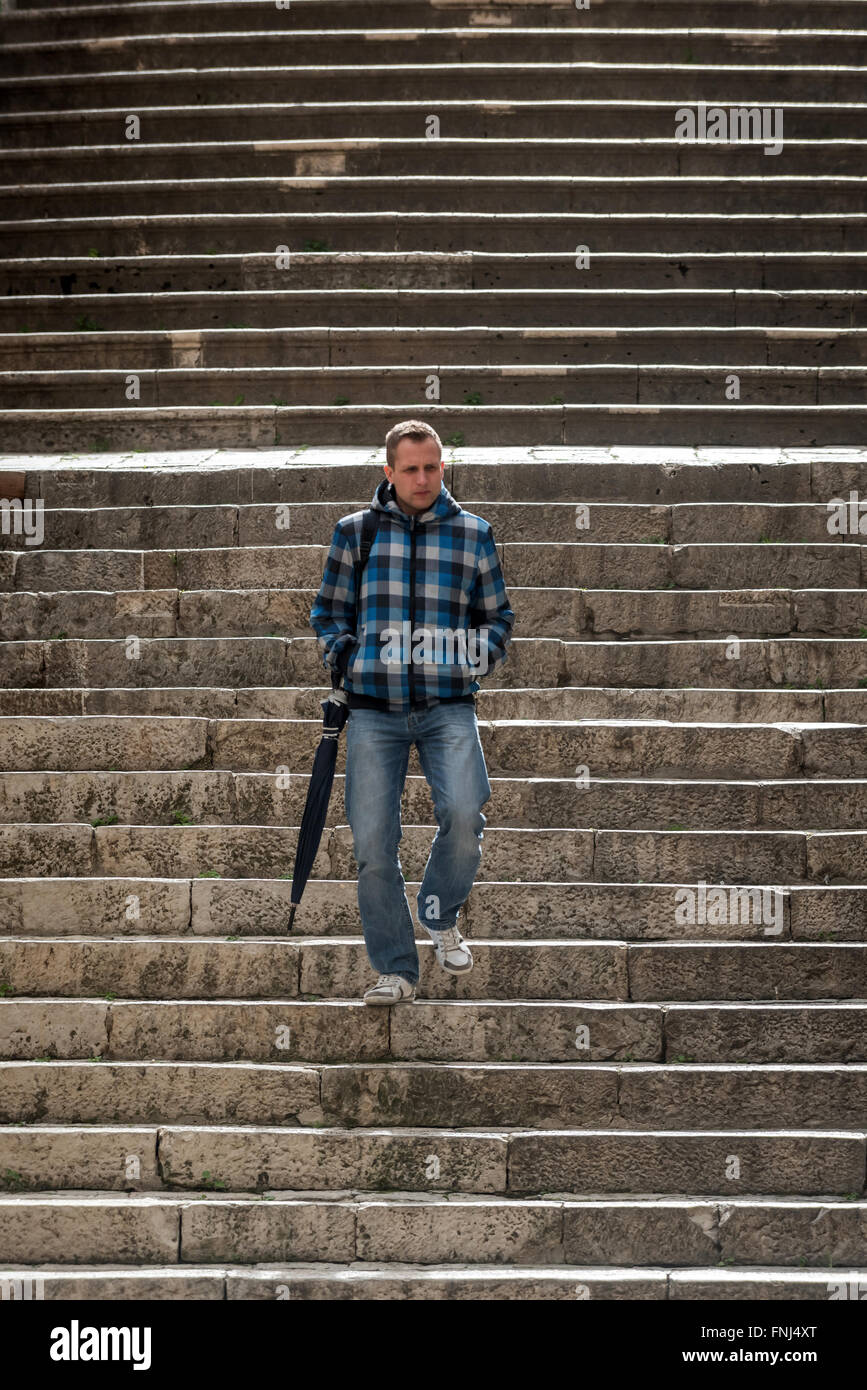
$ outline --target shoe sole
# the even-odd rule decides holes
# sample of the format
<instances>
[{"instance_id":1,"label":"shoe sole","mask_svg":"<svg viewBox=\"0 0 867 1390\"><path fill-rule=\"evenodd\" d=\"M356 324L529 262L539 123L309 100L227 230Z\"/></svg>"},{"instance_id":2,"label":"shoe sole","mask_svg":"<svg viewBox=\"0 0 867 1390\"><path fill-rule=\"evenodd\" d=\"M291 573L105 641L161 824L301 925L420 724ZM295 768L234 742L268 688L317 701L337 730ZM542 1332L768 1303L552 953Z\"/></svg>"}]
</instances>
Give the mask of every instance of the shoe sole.
<instances>
[{"instance_id":1,"label":"shoe sole","mask_svg":"<svg viewBox=\"0 0 867 1390\"><path fill-rule=\"evenodd\" d=\"M471 957L469 964L465 966L454 966L441 961L440 963L443 969L450 973L458 974L469 973L474 967L474 962Z\"/></svg>"},{"instance_id":2,"label":"shoe sole","mask_svg":"<svg viewBox=\"0 0 867 1390\"><path fill-rule=\"evenodd\" d=\"M363 997L363 1001L366 1005L379 1006L392 1006L396 1004L414 1002L415 996L414 994L410 996L405 996L395 999L390 999L379 997Z\"/></svg>"},{"instance_id":3,"label":"shoe sole","mask_svg":"<svg viewBox=\"0 0 867 1390\"><path fill-rule=\"evenodd\" d=\"M406 998L399 1000L366 1000L362 1001L368 1006L379 1007L394 1007L400 1004L415 1002L411 999Z\"/></svg>"}]
</instances>

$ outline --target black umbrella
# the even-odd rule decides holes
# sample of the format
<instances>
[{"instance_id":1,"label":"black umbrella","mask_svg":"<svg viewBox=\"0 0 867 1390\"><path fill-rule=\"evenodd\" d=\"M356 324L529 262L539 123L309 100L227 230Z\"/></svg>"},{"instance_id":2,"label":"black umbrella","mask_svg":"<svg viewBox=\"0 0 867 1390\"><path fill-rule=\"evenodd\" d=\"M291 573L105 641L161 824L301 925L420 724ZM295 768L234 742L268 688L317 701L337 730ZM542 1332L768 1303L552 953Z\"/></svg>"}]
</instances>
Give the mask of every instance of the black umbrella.
<instances>
[{"instance_id":1,"label":"black umbrella","mask_svg":"<svg viewBox=\"0 0 867 1390\"><path fill-rule=\"evenodd\" d=\"M288 931L292 932L296 908L300 901L316 856L326 819L336 766L338 737L347 720L349 712L343 690L337 690L340 678L335 672L332 676L333 694L320 702L324 712L322 737L316 752L297 843Z\"/></svg>"}]
</instances>

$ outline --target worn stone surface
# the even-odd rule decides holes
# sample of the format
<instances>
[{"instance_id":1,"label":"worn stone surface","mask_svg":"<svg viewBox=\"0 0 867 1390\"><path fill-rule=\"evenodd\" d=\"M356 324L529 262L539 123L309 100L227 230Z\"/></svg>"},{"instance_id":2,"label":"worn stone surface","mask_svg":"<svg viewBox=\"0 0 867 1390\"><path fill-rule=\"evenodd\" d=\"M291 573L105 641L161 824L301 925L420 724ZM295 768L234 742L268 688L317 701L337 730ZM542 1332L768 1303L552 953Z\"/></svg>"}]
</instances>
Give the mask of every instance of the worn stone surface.
<instances>
[{"instance_id":1,"label":"worn stone surface","mask_svg":"<svg viewBox=\"0 0 867 1390\"><path fill-rule=\"evenodd\" d=\"M509 1151L509 1190L517 1193L568 1190L633 1192L653 1190L717 1193L728 1184L745 1193L840 1193L861 1190L865 1150L865 1137L854 1134L810 1133L774 1134L714 1133L703 1134L638 1132L616 1134L590 1131L582 1133L512 1134ZM732 1157L738 1164L736 1177Z\"/></svg>"},{"instance_id":2,"label":"worn stone surface","mask_svg":"<svg viewBox=\"0 0 867 1390\"><path fill-rule=\"evenodd\" d=\"M0 194L7 293L0 304L0 432L15 451L0 459L0 1143L0 1295L22 1298L36 1266L49 1299L817 1301L867 1263L867 828L867 519L834 528L830 512L867 494L861 186L866 40L850 0L827 0L819 27L804 0L732 8L611 0L584 20L538 3L412 8L319 5L312 33L307 7L246 6L244 33L230 33L220 7L187 5L179 32L162 33L158 7L15 8L3 18L9 178ZM417 748L409 755L399 843L420 973L416 1001L378 1010L361 999L376 977L361 930L342 736L325 827L301 900L296 850L330 678L308 620L335 525L367 504L383 473L385 430L420 410L444 438L444 483L464 508L492 527L516 622L507 662L484 679L475 707L491 783L478 877L457 919L475 954L472 974L443 971L416 906L438 819ZM786 178L761 151L671 140L671 62L681 100L787 102ZM450 103L442 140L425 140L413 123L427 99ZM146 139L118 147L116 111L148 109ZM23 536L16 505L43 502L44 534ZM387 76L390 100L370 99L369 65ZM577 217L589 264L561 240ZM112 187L111 207L93 205L100 180Z\"/></svg>"},{"instance_id":3,"label":"worn stone surface","mask_svg":"<svg viewBox=\"0 0 867 1390\"><path fill-rule=\"evenodd\" d=\"M665 1021L666 1046L670 1055L688 1055L690 1060L788 1062L867 1061L867 1040L864 1033L867 1004L860 1000L851 1002L798 1004L794 1003L694 1004L674 1004L666 1010Z\"/></svg>"},{"instance_id":4,"label":"worn stone surface","mask_svg":"<svg viewBox=\"0 0 867 1390\"><path fill-rule=\"evenodd\" d=\"M223 1126L208 1130L165 1127L160 1131L160 1159L164 1179L175 1187L196 1188L205 1172L231 1187L281 1189L344 1187L348 1181L371 1190L382 1188L498 1192L505 1191L507 1136L406 1128L399 1131L270 1129L261 1125L252 1133Z\"/></svg>"},{"instance_id":5,"label":"worn stone surface","mask_svg":"<svg viewBox=\"0 0 867 1390\"><path fill-rule=\"evenodd\" d=\"M476 1123L490 1125L513 1124L525 1115L526 1123L545 1128L559 1116L564 1123L587 1125L616 1122L617 1078L614 1070L592 1072L580 1067L534 1067L529 1075L533 1090L528 1094L528 1069L518 1064L497 1063L474 1067L467 1063L449 1066L413 1065L378 1067L331 1067L321 1072L322 1109L332 1123L347 1125L406 1125L424 1121L444 1127L465 1125L471 1118Z\"/></svg>"},{"instance_id":6,"label":"worn stone surface","mask_svg":"<svg viewBox=\"0 0 867 1390\"><path fill-rule=\"evenodd\" d=\"M3 1231L0 1237L0 1265L52 1263L71 1264L104 1263L136 1265L157 1265L176 1262L180 1229L180 1208L155 1197L112 1197L103 1193L97 1200L68 1197L49 1199L14 1195L0 1198Z\"/></svg>"},{"instance_id":7,"label":"worn stone surface","mask_svg":"<svg viewBox=\"0 0 867 1390\"><path fill-rule=\"evenodd\" d=\"M104 996L109 993L122 997L160 1000L177 999L295 997L299 991L300 948L293 942L236 942L139 938L95 941L84 938L62 938L45 942L24 938L0 939L0 972L14 994L30 996Z\"/></svg>"},{"instance_id":8,"label":"worn stone surface","mask_svg":"<svg viewBox=\"0 0 867 1390\"><path fill-rule=\"evenodd\" d=\"M31 1123L37 1121L92 1124L103 1120L118 1124L159 1123L168 1112L181 1122L196 1124L225 1123L321 1123L319 1071L310 1066L260 1062L174 1064L166 1061L109 1063L103 1056L99 1060L71 1061L63 1065L24 1061L0 1063L0 1123Z\"/></svg>"},{"instance_id":9,"label":"worn stone surface","mask_svg":"<svg viewBox=\"0 0 867 1390\"><path fill-rule=\"evenodd\" d=\"M78 1058L104 1054L108 1043L108 1004L95 999L60 1001L17 999L4 999L0 1015L0 1054L3 1058L30 1061L38 1057L53 1058Z\"/></svg>"},{"instance_id":10,"label":"worn stone surface","mask_svg":"<svg viewBox=\"0 0 867 1390\"><path fill-rule=\"evenodd\" d=\"M388 1018L360 1003L308 1002L292 999L282 1002L243 1003L194 1001L190 1003L157 1001L156 1005L123 1000L112 1004L110 1054L113 1060L155 1059L232 1061L237 1060L302 1061L314 1056L320 1060L379 1059L388 1055Z\"/></svg>"},{"instance_id":11,"label":"worn stone surface","mask_svg":"<svg viewBox=\"0 0 867 1390\"><path fill-rule=\"evenodd\" d=\"M185 879L102 878L56 878L0 879L0 940L7 935L22 934L50 937L81 934L84 925L92 935L137 936L144 931L149 935L175 935L191 930L190 883Z\"/></svg>"},{"instance_id":12,"label":"worn stone surface","mask_svg":"<svg viewBox=\"0 0 867 1390\"><path fill-rule=\"evenodd\" d=\"M155 1190L162 1186L156 1158L156 1133L154 1129L102 1125L88 1128L32 1125L26 1128L0 1128L0 1184L5 1191L76 1189L84 1187L117 1191Z\"/></svg>"}]
</instances>

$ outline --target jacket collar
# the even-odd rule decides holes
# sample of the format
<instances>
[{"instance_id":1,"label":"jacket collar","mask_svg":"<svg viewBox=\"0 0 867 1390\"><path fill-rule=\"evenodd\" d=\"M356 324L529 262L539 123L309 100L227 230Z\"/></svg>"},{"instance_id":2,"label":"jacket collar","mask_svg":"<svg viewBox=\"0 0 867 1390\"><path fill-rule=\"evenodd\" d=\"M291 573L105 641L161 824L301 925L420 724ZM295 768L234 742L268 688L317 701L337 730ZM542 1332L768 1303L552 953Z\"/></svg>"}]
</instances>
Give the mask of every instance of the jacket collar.
<instances>
[{"instance_id":1,"label":"jacket collar","mask_svg":"<svg viewBox=\"0 0 867 1390\"><path fill-rule=\"evenodd\" d=\"M424 512L417 515L415 519L417 523L438 521L446 517L459 514L462 510L443 482L439 493L430 507ZM411 519L400 507L395 496L393 485L384 476L376 489L370 506L375 510L389 512L402 522L408 525Z\"/></svg>"}]
</instances>

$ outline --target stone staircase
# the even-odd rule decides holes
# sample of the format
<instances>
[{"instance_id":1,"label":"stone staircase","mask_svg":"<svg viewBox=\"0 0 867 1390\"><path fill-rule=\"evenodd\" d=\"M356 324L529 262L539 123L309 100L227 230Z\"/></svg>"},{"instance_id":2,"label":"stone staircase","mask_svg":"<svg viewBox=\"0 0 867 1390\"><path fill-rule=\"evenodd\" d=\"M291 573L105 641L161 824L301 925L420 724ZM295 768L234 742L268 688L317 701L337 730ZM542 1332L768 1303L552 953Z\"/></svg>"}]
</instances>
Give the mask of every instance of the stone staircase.
<instances>
[{"instance_id":1,"label":"stone staircase","mask_svg":"<svg viewBox=\"0 0 867 1390\"><path fill-rule=\"evenodd\" d=\"M294 0L284 8L259 0L57 6L38 0L0 16L0 139L5 147L0 202L0 445L38 452L369 444L394 421L422 411L454 445L831 446L864 439L867 136L865 0L592 0L591 5L473 0ZM783 147L773 154L759 125L721 129L732 141L680 139L678 111L703 104L782 120Z\"/></svg>"},{"instance_id":2,"label":"stone staircase","mask_svg":"<svg viewBox=\"0 0 867 1390\"><path fill-rule=\"evenodd\" d=\"M42 546L13 531L0 539L0 1287L58 1299L828 1299L837 1282L867 1277L867 890L864 813L867 778L867 547L860 532L831 533L828 502L865 488L867 451L448 450L445 485L494 526L517 625L507 664L480 692L477 711L492 784L480 874L462 919L477 965L465 980L443 975L420 927L421 994L416 1004L374 1011L360 1001L371 974L360 933L340 755L326 834L291 937L285 934L295 845L327 684L308 618L335 519L370 500L383 455L349 448L4 461L0 492L44 503ZM403 804L402 861L413 901L436 822L414 749Z\"/></svg>"},{"instance_id":3,"label":"stone staircase","mask_svg":"<svg viewBox=\"0 0 867 1390\"><path fill-rule=\"evenodd\" d=\"M838 1281L867 1280L867 585L864 302L867 9L863 0L599 0L575 4L322 0L27 5L0 16L0 269L0 687L0 1299L830 1299ZM508 661L481 689L477 711L492 785L481 870L462 919L477 965L464 981L440 973L421 928L418 1002L379 1012L360 1003L371 974L360 931L340 753L327 830L291 936L286 934L294 851L327 685L308 617L335 521L373 496L387 427L412 413L432 421L447 441L445 485L494 527L517 626ZM785 149L678 142L674 112L702 102L781 109ZM436 824L415 751L403 800L402 860L412 902ZM32 545L15 504L40 501L44 540ZM828 503L854 495L854 526L831 530Z\"/></svg>"}]
</instances>

